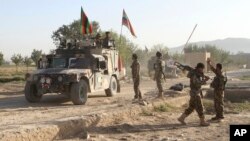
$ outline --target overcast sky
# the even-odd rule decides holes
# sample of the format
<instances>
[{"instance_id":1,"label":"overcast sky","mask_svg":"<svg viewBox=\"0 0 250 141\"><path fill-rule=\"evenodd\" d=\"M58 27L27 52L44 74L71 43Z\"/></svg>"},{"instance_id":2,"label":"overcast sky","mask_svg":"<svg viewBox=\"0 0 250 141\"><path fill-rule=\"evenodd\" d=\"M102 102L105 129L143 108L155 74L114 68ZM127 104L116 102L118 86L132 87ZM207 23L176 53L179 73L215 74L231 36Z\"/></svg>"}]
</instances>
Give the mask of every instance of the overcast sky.
<instances>
[{"instance_id":1,"label":"overcast sky","mask_svg":"<svg viewBox=\"0 0 250 141\"><path fill-rule=\"evenodd\" d=\"M30 55L32 49L42 49L46 53L55 48L51 38L52 32L60 26L64 24L70 24L72 21L80 18L80 9L82 5L90 20L95 20L99 22L102 29L107 30L113 29L119 33L121 27L122 9L124 8L134 28L137 37L135 40L124 26L123 30L124 35L133 41L141 47L147 46L149 47L155 44L162 43L170 47L175 47L184 44L196 22L198 26L192 38L190 42L201 41L205 41L219 39L223 39L229 37L239 37L250 38L250 0L0 0L0 50L8 61L12 54L17 53L24 55Z\"/></svg>"}]
</instances>

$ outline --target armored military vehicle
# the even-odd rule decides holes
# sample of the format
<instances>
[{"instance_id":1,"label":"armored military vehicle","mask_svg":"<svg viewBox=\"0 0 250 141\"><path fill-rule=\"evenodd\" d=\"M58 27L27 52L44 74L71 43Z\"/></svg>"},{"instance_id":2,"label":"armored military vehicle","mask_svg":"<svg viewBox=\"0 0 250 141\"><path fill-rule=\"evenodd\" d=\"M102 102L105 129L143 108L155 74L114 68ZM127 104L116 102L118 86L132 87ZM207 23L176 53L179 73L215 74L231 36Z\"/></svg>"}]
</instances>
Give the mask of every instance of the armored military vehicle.
<instances>
[{"instance_id":1,"label":"armored military vehicle","mask_svg":"<svg viewBox=\"0 0 250 141\"><path fill-rule=\"evenodd\" d=\"M38 69L31 74L27 75L25 90L25 97L28 102L39 102L44 94L51 93L57 93L67 95L72 101L76 105L81 105L85 104L88 98L88 94L99 91L105 91L107 97L113 96L120 92L120 79L125 75L125 71L122 66L118 51L116 49L114 42L110 40L108 45L105 46L101 45L97 45L94 40L86 40L82 42L74 43L70 40L62 44L55 50L55 54L51 54L46 56L43 56L38 63Z\"/></svg>"},{"instance_id":2,"label":"armored military vehicle","mask_svg":"<svg viewBox=\"0 0 250 141\"><path fill-rule=\"evenodd\" d=\"M175 65L174 66L174 61L171 59L169 59L163 58L164 62L165 60L165 64L164 73L165 73L167 77L172 77L170 78L177 77L177 73L179 73L179 69L178 71ZM148 61L148 66L147 64L148 69L148 73L149 77L153 79L154 75L154 64L156 61L156 56L152 56Z\"/></svg>"}]
</instances>

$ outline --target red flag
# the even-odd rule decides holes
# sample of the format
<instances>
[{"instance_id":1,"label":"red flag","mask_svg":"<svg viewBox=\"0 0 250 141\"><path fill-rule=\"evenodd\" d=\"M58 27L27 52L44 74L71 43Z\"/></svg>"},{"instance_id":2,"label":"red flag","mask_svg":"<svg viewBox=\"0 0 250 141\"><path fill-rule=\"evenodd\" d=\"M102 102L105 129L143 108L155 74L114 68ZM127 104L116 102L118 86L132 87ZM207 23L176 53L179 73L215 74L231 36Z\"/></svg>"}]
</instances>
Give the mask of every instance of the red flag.
<instances>
[{"instance_id":1,"label":"red flag","mask_svg":"<svg viewBox=\"0 0 250 141\"><path fill-rule=\"evenodd\" d=\"M133 36L136 37L135 33L132 26L126 13L124 9L123 11L122 24L123 25L127 27L130 31Z\"/></svg>"},{"instance_id":2,"label":"red flag","mask_svg":"<svg viewBox=\"0 0 250 141\"><path fill-rule=\"evenodd\" d=\"M81 32L83 35L86 34L91 34L92 32L92 26L89 21L87 16L84 12L81 6Z\"/></svg>"}]
</instances>

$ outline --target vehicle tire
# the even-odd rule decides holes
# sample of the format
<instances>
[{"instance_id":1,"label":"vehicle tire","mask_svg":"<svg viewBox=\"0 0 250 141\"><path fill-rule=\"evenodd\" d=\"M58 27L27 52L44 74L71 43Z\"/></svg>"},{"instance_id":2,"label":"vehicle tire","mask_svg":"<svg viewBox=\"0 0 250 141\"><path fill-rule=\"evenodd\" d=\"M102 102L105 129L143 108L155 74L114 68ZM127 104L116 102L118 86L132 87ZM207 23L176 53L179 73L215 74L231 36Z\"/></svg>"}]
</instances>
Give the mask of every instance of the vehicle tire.
<instances>
[{"instance_id":1,"label":"vehicle tire","mask_svg":"<svg viewBox=\"0 0 250 141\"><path fill-rule=\"evenodd\" d=\"M117 81L115 77L111 77L110 85L108 89L105 90L106 95L110 97L114 96L115 94L116 96L118 86Z\"/></svg>"},{"instance_id":2,"label":"vehicle tire","mask_svg":"<svg viewBox=\"0 0 250 141\"><path fill-rule=\"evenodd\" d=\"M72 102L76 105L84 105L86 103L88 96L87 94L88 90L88 85L86 81L82 80L79 80L81 81L77 83L73 83L71 86L70 95Z\"/></svg>"},{"instance_id":3,"label":"vehicle tire","mask_svg":"<svg viewBox=\"0 0 250 141\"><path fill-rule=\"evenodd\" d=\"M42 96L43 95L38 95L38 90L35 84L30 82L26 82L25 89L25 97L27 101L32 103L39 102L41 100Z\"/></svg>"}]
</instances>

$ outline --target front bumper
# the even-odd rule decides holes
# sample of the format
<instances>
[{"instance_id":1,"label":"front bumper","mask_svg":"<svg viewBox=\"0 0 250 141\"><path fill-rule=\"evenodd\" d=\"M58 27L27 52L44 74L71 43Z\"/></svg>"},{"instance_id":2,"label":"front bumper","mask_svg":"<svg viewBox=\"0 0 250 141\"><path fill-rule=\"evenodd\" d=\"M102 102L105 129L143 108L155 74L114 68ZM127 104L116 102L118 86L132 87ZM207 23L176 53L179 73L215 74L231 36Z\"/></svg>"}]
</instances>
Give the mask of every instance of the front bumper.
<instances>
[{"instance_id":1,"label":"front bumper","mask_svg":"<svg viewBox=\"0 0 250 141\"><path fill-rule=\"evenodd\" d=\"M69 91L69 87L71 83L77 82L77 78L76 75L68 75L58 74L56 75L37 75L33 76L33 82L35 82L38 89L42 94L49 93L54 93L65 92Z\"/></svg>"}]
</instances>

